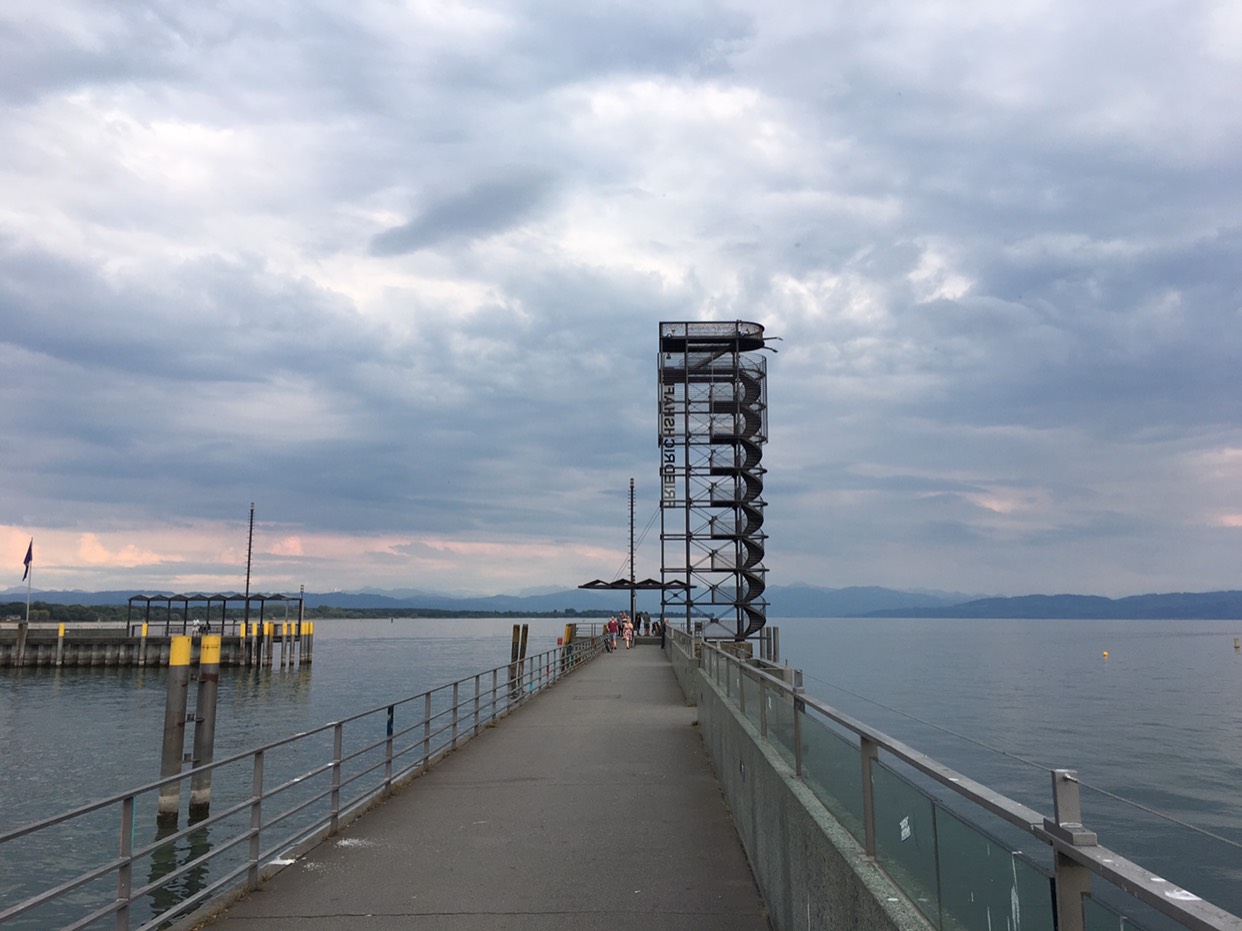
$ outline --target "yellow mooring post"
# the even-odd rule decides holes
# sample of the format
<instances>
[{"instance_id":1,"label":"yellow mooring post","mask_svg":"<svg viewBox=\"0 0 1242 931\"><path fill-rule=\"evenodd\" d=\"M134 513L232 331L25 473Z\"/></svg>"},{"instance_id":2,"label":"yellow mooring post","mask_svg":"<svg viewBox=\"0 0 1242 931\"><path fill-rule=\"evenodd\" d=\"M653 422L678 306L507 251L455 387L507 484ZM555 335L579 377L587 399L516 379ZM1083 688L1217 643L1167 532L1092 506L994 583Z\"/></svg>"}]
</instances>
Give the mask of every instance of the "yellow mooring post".
<instances>
[{"instance_id":1,"label":"yellow mooring post","mask_svg":"<svg viewBox=\"0 0 1242 931\"><path fill-rule=\"evenodd\" d=\"M199 670L199 684L195 710L195 727L192 766L198 768L211 763L214 757L214 742L221 646L221 635L204 635L201 640ZM208 770L203 772L195 772L191 778L189 816L191 823L208 817L211 798L212 771Z\"/></svg>"},{"instance_id":2,"label":"yellow mooring post","mask_svg":"<svg viewBox=\"0 0 1242 931\"><path fill-rule=\"evenodd\" d=\"M62 621L58 626L58 636L55 661L55 665L58 669L63 666L64 658L64 650L66 627Z\"/></svg>"},{"instance_id":3,"label":"yellow mooring post","mask_svg":"<svg viewBox=\"0 0 1242 931\"><path fill-rule=\"evenodd\" d=\"M141 627L141 631L138 658L138 665L145 668L147 650L148 628L148 623L144 621Z\"/></svg>"},{"instance_id":4,"label":"yellow mooring post","mask_svg":"<svg viewBox=\"0 0 1242 931\"><path fill-rule=\"evenodd\" d=\"M168 680L161 761L161 778L178 775L181 771L185 732L188 688L190 675L191 637L186 635L178 635L171 638L168 675ZM160 787L157 805L157 823L175 825L178 819L181 784L178 779Z\"/></svg>"}]
</instances>

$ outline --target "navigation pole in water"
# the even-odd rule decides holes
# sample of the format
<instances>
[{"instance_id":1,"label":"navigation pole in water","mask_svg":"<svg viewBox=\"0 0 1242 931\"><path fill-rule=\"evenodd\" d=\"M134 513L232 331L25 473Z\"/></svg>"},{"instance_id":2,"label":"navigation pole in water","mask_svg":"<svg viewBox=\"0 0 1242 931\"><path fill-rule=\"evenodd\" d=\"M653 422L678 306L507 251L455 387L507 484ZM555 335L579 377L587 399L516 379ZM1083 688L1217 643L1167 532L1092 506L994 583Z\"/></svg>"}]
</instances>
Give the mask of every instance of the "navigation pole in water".
<instances>
[{"instance_id":1,"label":"navigation pole in water","mask_svg":"<svg viewBox=\"0 0 1242 931\"><path fill-rule=\"evenodd\" d=\"M763 325L746 321L712 322L660 322L658 383L661 490L662 614L669 624L683 624L690 633L700 626L704 637L742 641L760 631L766 622L764 550L762 447L767 441L766 342Z\"/></svg>"}]
</instances>

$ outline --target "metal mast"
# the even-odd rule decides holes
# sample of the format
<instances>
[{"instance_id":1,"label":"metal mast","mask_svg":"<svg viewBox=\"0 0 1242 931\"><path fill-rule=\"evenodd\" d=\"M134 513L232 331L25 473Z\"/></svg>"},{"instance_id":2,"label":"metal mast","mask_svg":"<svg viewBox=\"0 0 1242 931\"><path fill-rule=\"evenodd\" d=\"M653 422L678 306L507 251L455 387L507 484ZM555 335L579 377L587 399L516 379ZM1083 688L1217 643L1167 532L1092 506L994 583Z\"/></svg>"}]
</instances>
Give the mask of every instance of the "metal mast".
<instances>
[{"instance_id":1,"label":"metal mast","mask_svg":"<svg viewBox=\"0 0 1242 931\"><path fill-rule=\"evenodd\" d=\"M249 632L250 606L250 589L253 543L253 530L255 505L252 501L250 505L246 572L245 585L245 603L243 611L243 620L246 624Z\"/></svg>"}]
</instances>

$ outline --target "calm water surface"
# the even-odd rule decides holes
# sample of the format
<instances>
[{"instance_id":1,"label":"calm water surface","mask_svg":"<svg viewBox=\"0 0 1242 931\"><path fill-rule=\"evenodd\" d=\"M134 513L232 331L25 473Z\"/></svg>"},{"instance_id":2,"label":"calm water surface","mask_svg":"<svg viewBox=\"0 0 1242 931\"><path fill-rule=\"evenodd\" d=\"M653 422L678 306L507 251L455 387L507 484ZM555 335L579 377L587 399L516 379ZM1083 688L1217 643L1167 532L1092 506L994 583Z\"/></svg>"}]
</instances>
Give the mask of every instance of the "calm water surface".
<instances>
[{"instance_id":1,"label":"calm water surface","mask_svg":"<svg viewBox=\"0 0 1242 931\"><path fill-rule=\"evenodd\" d=\"M783 659L804 670L807 692L1037 810L1051 814L1050 768L1075 768L1086 783L1242 843L1242 658L1232 647L1242 622L778 619ZM157 778L166 680L163 670L54 671L0 670L0 827L38 819ZM318 621L314 666L293 670L221 670L216 758L508 662L513 620ZM1242 849L1207 838L1083 787L1084 821L1106 845L1234 913L1242 913ZM564 628L558 620L532 619L528 654L550 649Z\"/></svg>"},{"instance_id":2,"label":"calm water surface","mask_svg":"<svg viewBox=\"0 0 1242 931\"><path fill-rule=\"evenodd\" d=\"M36 820L158 778L167 682L165 669L27 670L0 670L0 826ZM217 759L314 726L405 697L509 662L512 638L512 619L318 620L313 664L292 670L221 669L215 753ZM565 625L552 619L529 619L528 656L552 648ZM194 729L187 727L187 749Z\"/></svg>"}]
</instances>

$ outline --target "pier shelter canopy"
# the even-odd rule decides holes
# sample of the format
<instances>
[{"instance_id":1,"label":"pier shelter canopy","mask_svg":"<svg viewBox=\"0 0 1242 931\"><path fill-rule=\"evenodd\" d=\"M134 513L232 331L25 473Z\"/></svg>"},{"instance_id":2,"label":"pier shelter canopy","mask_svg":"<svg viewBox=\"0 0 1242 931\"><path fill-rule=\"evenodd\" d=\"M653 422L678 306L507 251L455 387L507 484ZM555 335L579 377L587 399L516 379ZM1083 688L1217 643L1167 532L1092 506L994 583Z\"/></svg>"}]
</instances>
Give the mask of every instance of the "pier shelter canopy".
<instances>
[{"instance_id":1,"label":"pier shelter canopy","mask_svg":"<svg viewBox=\"0 0 1242 931\"><path fill-rule=\"evenodd\" d=\"M302 620L304 596L283 594L208 593L197 592L180 594L135 594L128 599L127 625L131 632L135 626L144 623L154 626L162 622L164 636L178 631L183 634L190 632L192 623L197 620L216 633L236 633L242 621L261 623L267 620ZM285 604L284 617L269 617L267 609L268 603Z\"/></svg>"},{"instance_id":2,"label":"pier shelter canopy","mask_svg":"<svg viewBox=\"0 0 1242 931\"><path fill-rule=\"evenodd\" d=\"M663 590L668 586L660 581L649 578L638 582L626 579L620 579L609 582L599 579L579 585L577 588L591 590L610 590L617 591L642 590ZM673 582L673 586L680 586L685 583Z\"/></svg>"}]
</instances>

